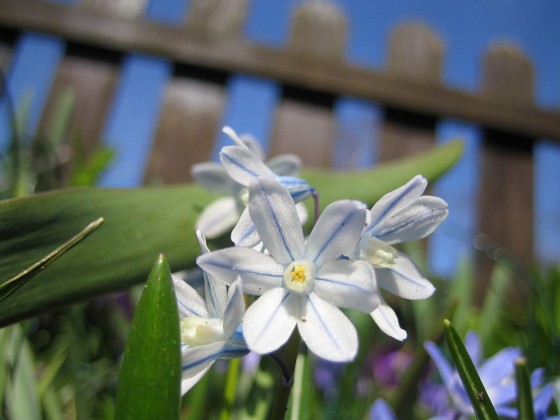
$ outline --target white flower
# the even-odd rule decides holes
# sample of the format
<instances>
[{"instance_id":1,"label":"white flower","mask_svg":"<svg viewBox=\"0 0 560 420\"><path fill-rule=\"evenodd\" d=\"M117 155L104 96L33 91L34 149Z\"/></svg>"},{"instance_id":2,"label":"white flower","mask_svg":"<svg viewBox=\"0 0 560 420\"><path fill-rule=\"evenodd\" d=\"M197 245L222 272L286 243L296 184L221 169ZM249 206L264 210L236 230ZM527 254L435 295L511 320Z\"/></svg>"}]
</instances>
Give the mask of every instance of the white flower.
<instances>
[{"instance_id":1,"label":"white flower","mask_svg":"<svg viewBox=\"0 0 560 420\"><path fill-rule=\"evenodd\" d=\"M405 299L424 299L432 295L435 289L409 257L395 249L392 245L399 243L421 239L433 232L445 219L448 213L447 202L437 197L422 195L427 185L427 180L418 174L406 184L382 197L371 209L368 223L353 257L367 261L374 267L378 286ZM383 331L399 340L406 338L406 332L399 327L396 314L381 298L381 304L370 314Z\"/></svg>"},{"instance_id":2,"label":"white flower","mask_svg":"<svg viewBox=\"0 0 560 420\"><path fill-rule=\"evenodd\" d=\"M196 261L203 269L231 283L240 275L245 293L261 296L247 310L243 321L245 338L250 349L262 354L273 352L287 341L296 325L303 340L312 352L322 358L337 362L350 361L355 357L358 345L356 329L338 307L354 308L369 313L379 304L373 269L365 261L352 261L341 257L350 253L357 245L365 222L367 209L362 203L349 200L336 202L327 207L317 222L306 243L291 195L273 178L257 178L249 187L249 212L260 237L270 256L249 248L239 247L224 249L200 256Z\"/></svg>"},{"instance_id":3,"label":"white flower","mask_svg":"<svg viewBox=\"0 0 560 420\"><path fill-rule=\"evenodd\" d=\"M197 222L197 229L202 231L207 238L215 238L227 232L237 224L232 234L232 240L235 244L245 246L255 246L259 241L246 209L247 203L247 186L256 176L275 177L290 191L296 202L302 201L315 191L304 181L295 177L301 166L301 161L297 156L286 154L278 156L268 161L267 164L263 163L264 154L258 142L250 136L245 135L240 138L231 128L225 126L223 130L237 145L223 147L220 153L221 165L214 162L207 162L195 165L192 169L192 174L195 181L208 190L215 193L226 196L214 201L202 212ZM298 212L301 222L305 221L307 214L304 206L298 206Z\"/></svg>"},{"instance_id":4,"label":"white flower","mask_svg":"<svg viewBox=\"0 0 560 420\"><path fill-rule=\"evenodd\" d=\"M228 359L245 356L249 351L247 347L240 327L245 309L243 296L240 280L233 282L228 291L225 284L211 275L204 273L205 300L190 285L178 277L173 276L180 318L182 362L182 372L181 391L183 395L194 385L199 381L217 359ZM198 231L197 234L203 253L209 252L203 236Z\"/></svg>"}]
</instances>

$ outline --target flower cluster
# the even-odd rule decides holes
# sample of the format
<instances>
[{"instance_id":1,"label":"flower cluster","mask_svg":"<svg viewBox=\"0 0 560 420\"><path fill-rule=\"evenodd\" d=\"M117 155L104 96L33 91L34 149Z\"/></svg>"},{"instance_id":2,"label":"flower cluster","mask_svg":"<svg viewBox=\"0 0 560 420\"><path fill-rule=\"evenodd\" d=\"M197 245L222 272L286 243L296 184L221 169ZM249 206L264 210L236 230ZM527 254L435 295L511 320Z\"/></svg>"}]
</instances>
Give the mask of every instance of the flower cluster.
<instances>
[{"instance_id":1,"label":"flower cluster","mask_svg":"<svg viewBox=\"0 0 560 420\"><path fill-rule=\"evenodd\" d=\"M406 299L425 299L434 292L434 288L410 259L394 248L394 244L423 238L432 232L447 216L447 204L439 198L422 195L428 182L419 175L400 188L384 196L369 210L364 203L354 200L342 200L329 204L317 219L309 236L305 238L296 203L315 193L314 189L295 175L300 163L295 157L284 156L265 164L255 142L246 138L239 138L230 128L224 129L237 145L224 147L220 154L221 166L209 162L194 167L195 178L206 187L230 195L214 202L202 213L198 224L202 254L196 262L205 274L205 301L184 282L176 283L182 319L181 323L184 371L183 392L192 386L217 358L239 357L251 350L262 355L274 352L286 343L296 328L309 350L319 357L332 362L347 362L353 360L359 348L356 329L341 309L353 309L370 314L382 331L399 340L406 338L406 332L400 327L395 313L382 298L379 287ZM206 248L204 236L217 236L234 226L231 239L235 246L211 252ZM242 293L259 297L245 310Z\"/></svg>"}]
</instances>

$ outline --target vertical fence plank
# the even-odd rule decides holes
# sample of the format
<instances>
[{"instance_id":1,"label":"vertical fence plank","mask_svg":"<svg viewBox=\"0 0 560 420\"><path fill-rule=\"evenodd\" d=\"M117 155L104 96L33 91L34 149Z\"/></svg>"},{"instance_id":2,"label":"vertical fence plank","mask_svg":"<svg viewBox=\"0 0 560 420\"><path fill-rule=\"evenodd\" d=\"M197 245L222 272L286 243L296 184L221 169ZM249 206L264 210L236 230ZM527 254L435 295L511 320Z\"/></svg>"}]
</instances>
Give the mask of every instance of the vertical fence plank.
<instances>
[{"instance_id":1,"label":"vertical fence plank","mask_svg":"<svg viewBox=\"0 0 560 420\"><path fill-rule=\"evenodd\" d=\"M530 259L533 253L533 140L513 133L508 133L484 129L481 167L482 173L479 200L480 231L486 235L483 245L490 252L480 260L481 275L486 279L493 263L491 258L500 259L503 252L522 261ZM481 95L489 100L521 106L532 106L533 90L533 71L531 63L517 47L506 44L492 46L484 56Z\"/></svg>"},{"instance_id":2,"label":"vertical fence plank","mask_svg":"<svg viewBox=\"0 0 560 420\"><path fill-rule=\"evenodd\" d=\"M80 154L85 158L89 157L100 143L101 131L109 109L118 75L118 67L120 56L110 52L91 48L80 45L68 45L65 56L59 66L50 93L39 129L43 132L54 115L55 108L62 96L68 92L73 96L73 104L72 115L66 135L66 144L74 144Z\"/></svg>"},{"instance_id":3,"label":"vertical fence plank","mask_svg":"<svg viewBox=\"0 0 560 420\"><path fill-rule=\"evenodd\" d=\"M439 84L443 53L443 43L431 29L422 24L414 22L401 25L394 30L390 37L389 58L386 69L389 74L400 80L405 84ZM382 125L380 149L379 154L382 162L422 151L433 146L435 139L436 118L432 116L422 115L403 110L387 107L384 121Z\"/></svg>"},{"instance_id":4,"label":"vertical fence plank","mask_svg":"<svg viewBox=\"0 0 560 420\"><path fill-rule=\"evenodd\" d=\"M83 0L79 3L81 7L96 12L118 17L134 19L135 18L140 18L143 14L146 8L148 0Z\"/></svg>"},{"instance_id":5,"label":"vertical fence plank","mask_svg":"<svg viewBox=\"0 0 560 420\"><path fill-rule=\"evenodd\" d=\"M144 182L151 184L164 182L169 183L185 182L191 180L190 169L193 164L209 160L213 147L214 140L222 115L225 98L223 86L197 80L178 77L170 81L166 88L159 120Z\"/></svg>"},{"instance_id":6,"label":"vertical fence plank","mask_svg":"<svg viewBox=\"0 0 560 420\"><path fill-rule=\"evenodd\" d=\"M288 48L292 53L305 58L319 58L325 60L343 60L346 46L347 26L346 19L341 10L333 3L320 0L305 1L296 9L292 17L292 25Z\"/></svg>"},{"instance_id":7,"label":"vertical fence plank","mask_svg":"<svg viewBox=\"0 0 560 420\"><path fill-rule=\"evenodd\" d=\"M192 35L197 37L219 39L237 37L241 36L243 27L247 14L248 0L191 0L191 2L186 21L186 28Z\"/></svg>"},{"instance_id":8,"label":"vertical fence plank","mask_svg":"<svg viewBox=\"0 0 560 420\"><path fill-rule=\"evenodd\" d=\"M327 167L331 165L333 144L336 132L333 114L334 96L316 92L306 91L285 86L283 90L282 99L278 107L274 128L273 141L270 154L289 153L298 153L305 165L319 167ZM309 1L301 4L293 13L289 47L289 51L299 60L316 60L329 66L342 60L346 42L346 20L343 14L334 4L322 1ZM309 74L310 79L314 75Z\"/></svg>"}]
</instances>

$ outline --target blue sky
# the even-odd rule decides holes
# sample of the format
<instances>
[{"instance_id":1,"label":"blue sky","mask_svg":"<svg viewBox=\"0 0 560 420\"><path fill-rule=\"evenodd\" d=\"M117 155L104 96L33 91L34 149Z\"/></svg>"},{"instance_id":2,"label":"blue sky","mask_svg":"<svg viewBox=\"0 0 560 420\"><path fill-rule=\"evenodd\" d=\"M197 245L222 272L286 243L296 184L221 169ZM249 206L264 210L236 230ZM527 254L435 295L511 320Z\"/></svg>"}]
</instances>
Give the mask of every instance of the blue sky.
<instances>
[{"instance_id":1,"label":"blue sky","mask_svg":"<svg viewBox=\"0 0 560 420\"><path fill-rule=\"evenodd\" d=\"M442 79L448 84L463 89L477 89L480 72L480 62L483 52L492 42L505 39L513 41L526 52L536 66L536 102L545 107L560 109L560 2L553 0L474 0L466 2L443 0L401 1L394 0L337 0L336 4L344 11L350 23L346 58L353 63L380 69L385 61L390 30L403 21L420 20L428 24L443 39L446 49ZM136 186L141 182L152 135L157 123L157 113L163 89L171 73L171 64L158 58L132 54L126 58L104 135L108 142L120 152L118 162L101 182L105 186ZM466 140L467 152L464 159L452 173L436 185L435 191L449 201L452 211L450 219L432 241L431 267L439 274L451 275L459 256L471 253L471 244L476 228L475 205L478 177L477 153L480 143L478 128L463 122L441 121L437 131L438 141L442 142L459 134ZM24 96L32 94L32 105L28 127L30 134L35 129L53 76L65 48L58 39L30 33L19 40L9 76L11 92L20 102ZM560 147L544 140L536 149L536 195L535 250L540 257L548 261L560 258L560 197L557 186L560 180ZM261 140L266 148L270 124L279 92L278 86L263 80L234 75L228 82L228 99L222 123L232 126L240 132L251 132ZM287 38L291 10L300 2L295 0L252 0L245 28L246 36L253 41L276 46L282 46ZM365 159L355 163L364 167L375 163L375 144L369 141L376 133L375 122L379 119L380 107L350 98L340 98L335 107L336 118L344 124L361 123ZM188 0L151 0L147 12L148 19L178 24L188 9ZM5 104L0 102L0 148L7 140ZM218 134L217 148L226 140Z\"/></svg>"}]
</instances>

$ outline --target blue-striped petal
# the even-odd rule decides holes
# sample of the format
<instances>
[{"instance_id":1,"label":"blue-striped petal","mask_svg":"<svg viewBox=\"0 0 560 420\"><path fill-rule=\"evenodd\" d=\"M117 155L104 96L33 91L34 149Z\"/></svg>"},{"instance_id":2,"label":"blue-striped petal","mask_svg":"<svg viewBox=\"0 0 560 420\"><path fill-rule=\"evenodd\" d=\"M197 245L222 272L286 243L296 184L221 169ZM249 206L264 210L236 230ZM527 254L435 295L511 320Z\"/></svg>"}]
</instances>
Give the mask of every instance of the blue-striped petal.
<instances>
[{"instance_id":1,"label":"blue-striped petal","mask_svg":"<svg viewBox=\"0 0 560 420\"><path fill-rule=\"evenodd\" d=\"M239 247L234 247L215 251L207 254L202 255L197 258L197 264L206 271L211 274L231 285L239 275L242 279L244 292L249 294L260 295L273 288L281 286L284 266L276 261L271 257L249 248Z\"/></svg>"},{"instance_id":2,"label":"blue-striped petal","mask_svg":"<svg viewBox=\"0 0 560 420\"><path fill-rule=\"evenodd\" d=\"M299 316L299 298L285 289L279 287L271 290L266 293L254 302L247 310L243 322L243 326L245 339L249 348L254 351L260 354L266 354L275 351L287 341L291 334L296 324L297 317Z\"/></svg>"},{"instance_id":3,"label":"blue-striped petal","mask_svg":"<svg viewBox=\"0 0 560 420\"><path fill-rule=\"evenodd\" d=\"M219 198L209 204L202 212L196 222L196 229L201 231L208 238L212 239L226 233L234 227L239 218L240 214L237 202L233 197L228 196L228 197Z\"/></svg>"},{"instance_id":4,"label":"blue-striped petal","mask_svg":"<svg viewBox=\"0 0 560 420\"><path fill-rule=\"evenodd\" d=\"M241 185L248 186L250 182L261 176L273 177L275 176L271 170L247 148L242 146L226 146L221 149L220 154L220 159L229 176Z\"/></svg>"},{"instance_id":5,"label":"blue-striped petal","mask_svg":"<svg viewBox=\"0 0 560 420\"><path fill-rule=\"evenodd\" d=\"M412 241L424 238L433 232L446 218L448 214L448 206L446 202L440 198L431 196L423 196L416 200L406 208L384 219L382 223L378 223L367 230L367 233L387 243L392 244Z\"/></svg>"},{"instance_id":6,"label":"blue-striped petal","mask_svg":"<svg viewBox=\"0 0 560 420\"><path fill-rule=\"evenodd\" d=\"M358 344L358 339L356 329L340 309L319 297L316 293L312 293L305 298L305 303L302 307L302 311L297 323L300 334L310 351L319 357L334 362L348 362L353 360L357 354Z\"/></svg>"},{"instance_id":7,"label":"blue-striped petal","mask_svg":"<svg viewBox=\"0 0 560 420\"><path fill-rule=\"evenodd\" d=\"M289 154L283 154L274 157L267 161L267 165L276 175L283 176L295 176L299 171L302 165L301 159L297 155Z\"/></svg>"},{"instance_id":8,"label":"blue-striped petal","mask_svg":"<svg viewBox=\"0 0 560 420\"><path fill-rule=\"evenodd\" d=\"M242 322L245 311L245 306L242 287L242 280L238 279L230 286L228 293L228 301L227 306L224 312L223 323L224 338L229 339L234 334Z\"/></svg>"},{"instance_id":9,"label":"blue-striped petal","mask_svg":"<svg viewBox=\"0 0 560 420\"><path fill-rule=\"evenodd\" d=\"M383 332L396 339L401 341L407 338L407 332L401 328L395 311L388 305L386 303L383 298L379 295L379 304L370 314L374 321Z\"/></svg>"},{"instance_id":10,"label":"blue-striped petal","mask_svg":"<svg viewBox=\"0 0 560 420\"><path fill-rule=\"evenodd\" d=\"M372 311L379 303L373 270L369 264L363 261L333 260L322 265L318 270L315 277L314 290L321 298L339 307L356 309L368 313Z\"/></svg>"},{"instance_id":11,"label":"blue-striped petal","mask_svg":"<svg viewBox=\"0 0 560 420\"><path fill-rule=\"evenodd\" d=\"M404 298L413 300L424 299L434 294L435 288L424 276L418 267L414 264L410 258L403 253L399 252L391 268L375 268L376 278L378 286L396 295Z\"/></svg>"},{"instance_id":12,"label":"blue-striped petal","mask_svg":"<svg viewBox=\"0 0 560 420\"><path fill-rule=\"evenodd\" d=\"M427 185L427 181L422 175L417 175L404 185L384 195L371 209L371 218L368 230L376 226L376 225L381 224L388 218L411 204L422 195Z\"/></svg>"},{"instance_id":13,"label":"blue-striped petal","mask_svg":"<svg viewBox=\"0 0 560 420\"><path fill-rule=\"evenodd\" d=\"M330 204L322 213L314 227L307 241L306 255L306 259L312 261L318 266L327 261L337 259L341 256L348 256L354 251L363 231L367 210L364 204L358 201L352 200L342 200Z\"/></svg>"},{"instance_id":14,"label":"blue-striped petal","mask_svg":"<svg viewBox=\"0 0 560 420\"><path fill-rule=\"evenodd\" d=\"M273 178L259 178L249 185L249 208L250 216L265 247L276 261L285 264L302 258L305 250L303 232L297 213L294 202L284 187Z\"/></svg>"},{"instance_id":15,"label":"blue-striped petal","mask_svg":"<svg viewBox=\"0 0 560 420\"><path fill-rule=\"evenodd\" d=\"M191 171L192 176L195 182L209 191L221 195L233 195L238 193L240 187L231 178L220 163L212 162L205 162L203 163L199 163L192 166Z\"/></svg>"},{"instance_id":16,"label":"blue-striped petal","mask_svg":"<svg viewBox=\"0 0 560 420\"><path fill-rule=\"evenodd\" d=\"M197 293L195 289L179 277L172 275L172 278L177 299L179 314L180 318L193 317L207 318L209 315L205 300Z\"/></svg>"}]
</instances>

